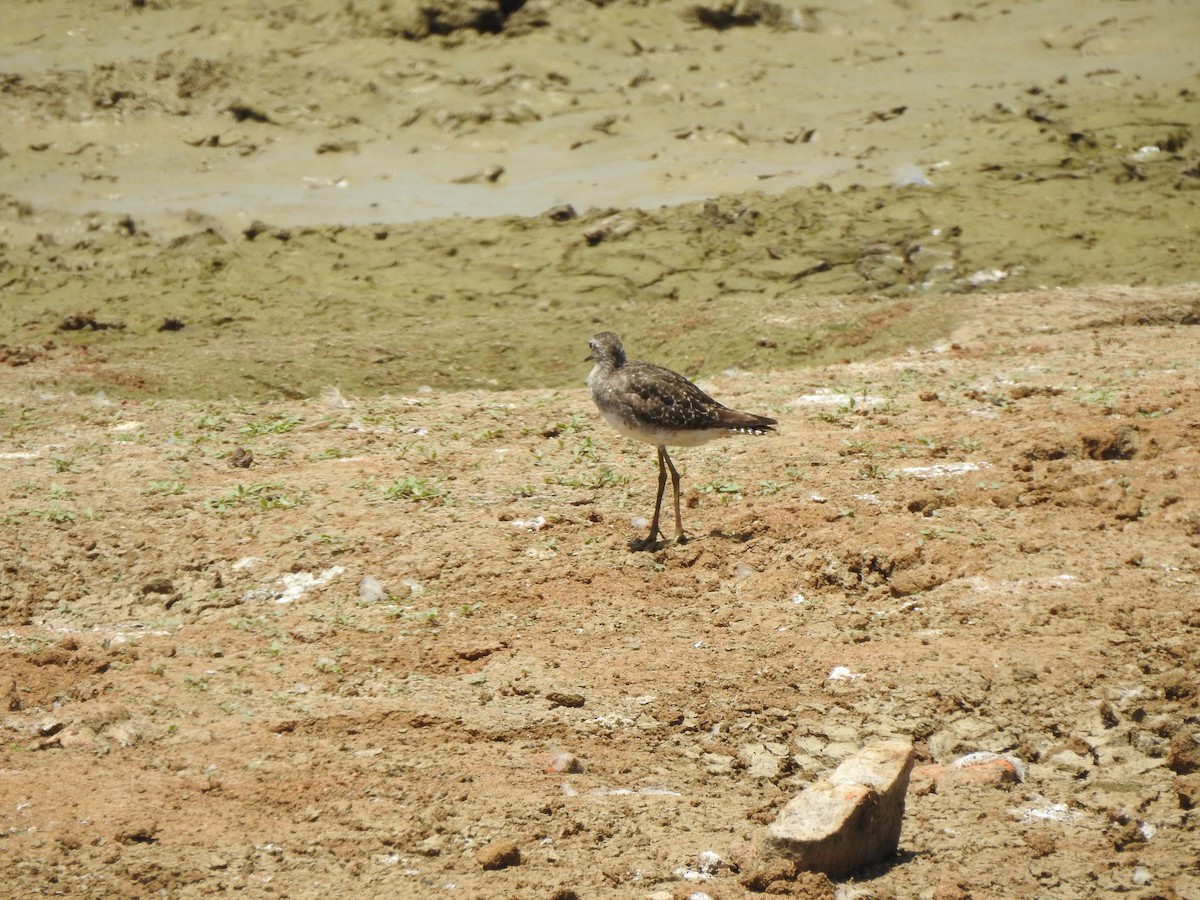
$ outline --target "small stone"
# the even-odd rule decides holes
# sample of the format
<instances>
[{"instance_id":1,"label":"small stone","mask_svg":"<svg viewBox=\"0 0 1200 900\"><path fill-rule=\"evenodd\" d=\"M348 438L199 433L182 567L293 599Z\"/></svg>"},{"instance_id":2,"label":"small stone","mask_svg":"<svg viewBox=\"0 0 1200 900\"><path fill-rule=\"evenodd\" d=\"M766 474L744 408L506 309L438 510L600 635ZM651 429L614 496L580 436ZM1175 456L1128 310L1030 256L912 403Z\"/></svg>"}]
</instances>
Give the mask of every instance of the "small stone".
<instances>
[{"instance_id":1,"label":"small stone","mask_svg":"<svg viewBox=\"0 0 1200 900\"><path fill-rule=\"evenodd\" d=\"M1023 767L1016 758L1004 757L989 753L973 753L959 758L947 765L924 765L913 770L910 781L912 790L922 793L951 790L962 785L983 785L998 787L1018 783L1023 780Z\"/></svg>"},{"instance_id":2,"label":"small stone","mask_svg":"<svg viewBox=\"0 0 1200 900\"><path fill-rule=\"evenodd\" d=\"M557 707L579 708L584 706L586 702L586 698L581 694L556 691L552 691L545 694L546 698L552 706Z\"/></svg>"},{"instance_id":3,"label":"small stone","mask_svg":"<svg viewBox=\"0 0 1200 900\"><path fill-rule=\"evenodd\" d=\"M840 765L828 778L812 784L788 803L769 827L765 843L766 851L795 861L800 868L836 875L849 873L895 853L899 840L904 810L904 801L915 757L912 745L906 742L894 741L868 745Z\"/></svg>"},{"instance_id":4,"label":"small stone","mask_svg":"<svg viewBox=\"0 0 1200 900\"><path fill-rule=\"evenodd\" d=\"M586 768L582 761L573 754L565 751L559 751L546 755L543 759L545 773L550 774L579 774L585 772Z\"/></svg>"},{"instance_id":5,"label":"small stone","mask_svg":"<svg viewBox=\"0 0 1200 900\"><path fill-rule=\"evenodd\" d=\"M1167 757L1167 766L1170 770L1178 775L1186 775L1200 771L1200 735L1187 728L1182 728L1174 734L1170 742Z\"/></svg>"},{"instance_id":6,"label":"small stone","mask_svg":"<svg viewBox=\"0 0 1200 900\"><path fill-rule=\"evenodd\" d=\"M129 826L117 832L113 838L120 844L144 843L153 843L157 840L156 836L158 828L157 823L137 823Z\"/></svg>"},{"instance_id":7,"label":"small stone","mask_svg":"<svg viewBox=\"0 0 1200 900\"><path fill-rule=\"evenodd\" d=\"M171 594L174 590L174 585L170 578L164 577L158 577L151 580L142 585L142 594Z\"/></svg>"},{"instance_id":8,"label":"small stone","mask_svg":"<svg viewBox=\"0 0 1200 900\"><path fill-rule=\"evenodd\" d=\"M584 240L589 246L594 246L608 239L623 237L638 228L637 223L619 214L615 214L602 219L583 231Z\"/></svg>"},{"instance_id":9,"label":"small stone","mask_svg":"<svg viewBox=\"0 0 1200 900\"><path fill-rule=\"evenodd\" d=\"M248 468L252 466L254 462L254 456L252 452L242 447L237 447L230 455L228 459L228 463L230 467L243 468Z\"/></svg>"},{"instance_id":10,"label":"small stone","mask_svg":"<svg viewBox=\"0 0 1200 900\"><path fill-rule=\"evenodd\" d=\"M520 851L517 845L511 840L501 840L493 842L480 850L477 855L477 859L484 870L497 870L520 864Z\"/></svg>"},{"instance_id":11,"label":"small stone","mask_svg":"<svg viewBox=\"0 0 1200 900\"><path fill-rule=\"evenodd\" d=\"M1200 805L1200 772L1188 775L1178 776L1174 779L1174 789L1179 807L1185 810L1191 810Z\"/></svg>"}]
</instances>

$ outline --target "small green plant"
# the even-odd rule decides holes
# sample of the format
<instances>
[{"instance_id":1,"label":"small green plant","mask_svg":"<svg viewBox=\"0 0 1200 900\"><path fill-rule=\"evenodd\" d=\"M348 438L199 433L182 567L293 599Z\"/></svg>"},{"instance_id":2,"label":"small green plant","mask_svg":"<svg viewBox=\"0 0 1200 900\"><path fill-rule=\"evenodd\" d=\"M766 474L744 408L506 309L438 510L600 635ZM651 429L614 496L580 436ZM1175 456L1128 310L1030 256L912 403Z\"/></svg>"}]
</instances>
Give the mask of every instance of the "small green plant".
<instances>
[{"instance_id":1,"label":"small green plant","mask_svg":"<svg viewBox=\"0 0 1200 900\"><path fill-rule=\"evenodd\" d=\"M873 454L874 448L874 444L871 440L857 439L848 439L843 441L845 455L860 455L869 456Z\"/></svg>"},{"instance_id":2,"label":"small green plant","mask_svg":"<svg viewBox=\"0 0 1200 900\"><path fill-rule=\"evenodd\" d=\"M606 467L594 470L588 470L577 476L567 476L547 475L544 481L548 484L557 484L572 487L580 487L594 489L625 484L628 480L626 476L618 474L610 468Z\"/></svg>"},{"instance_id":3,"label":"small green plant","mask_svg":"<svg viewBox=\"0 0 1200 900\"><path fill-rule=\"evenodd\" d=\"M194 678L190 676L184 675L184 684L188 690L200 692L209 692L209 682L207 677Z\"/></svg>"},{"instance_id":4,"label":"small green plant","mask_svg":"<svg viewBox=\"0 0 1200 900\"><path fill-rule=\"evenodd\" d=\"M49 499L53 501L69 500L74 497L74 492L52 481L48 494Z\"/></svg>"},{"instance_id":5,"label":"small green plant","mask_svg":"<svg viewBox=\"0 0 1200 900\"><path fill-rule=\"evenodd\" d=\"M442 486L427 479L415 476L406 476L395 481L384 490L382 496L384 500L437 501L445 497L446 491Z\"/></svg>"},{"instance_id":6,"label":"small green plant","mask_svg":"<svg viewBox=\"0 0 1200 900\"><path fill-rule=\"evenodd\" d=\"M68 459L57 456L53 456L50 461L55 473L60 474L65 472L76 473L80 473L80 468L74 459Z\"/></svg>"},{"instance_id":7,"label":"small green plant","mask_svg":"<svg viewBox=\"0 0 1200 900\"><path fill-rule=\"evenodd\" d=\"M303 422L303 418L299 416L279 415L265 421L257 420L243 425L237 430L241 435L250 438L271 434L282 434L290 432Z\"/></svg>"},{"instance_id":8,"label":"small green plant","mask_svg":"<svg viewBox=\"0 0 1200 900\"><path fill-rule=\"evenodd\" d=\"M741 486L737 482L731 481L723 481L718 479L696 486L701 493L721 495L728 497L740 495L741 491Z\"/></svg>"},{"instance_id":9,"label":"small green plant","mask_svg":"<svg viewBox=\"0 0 1200 900\"><path fill-rule=\"evenodd\" d=\"M591 437L586 435L572 450L573 457L576 462L585 461L595 461L597 458L597 449Z\"/></svg>"},{"instance_id":10,"label":"small green plant","mask_svg":"<svg viewBox=\"0 0 1200 900\"><path fill-rule=\"evenodd\" d=\"M228 418L222 415L214 414L204 414L197 418L193 424L196 429L202 431L223 431L229 422Z\"/></svg>"},{"instance_id":11,"label":"small green plant","mask_svg":"<svg viewBox=\"0 0 1200 900\"><path fill-rule=\"evenodd\" d=\"M945 539L951 535L956 533L955 529L941 528L926 528L920 530L920 534L925 538L931 540L941 540Z\"/></svg>"},{"instance_id":12,"label":"small green plant","mask_svg":"<svg viewBox=\"0 0 1200 900\"><path fill-rule=\"evenodd\" d=\"M147 487L142 490L142 495L178 495L186 493L186 488L182 481L159 481L149 483Z\"/></svg>"},{"instance_id":13,"label":"small green plant","mask_svg":"<svg viewBox=\"0 0 1200 900\"><path fill-rule=\"evenodd\" d=\"M77 517L75 512L56 505L49 506L51 507L32 509L27 511L27 515L41 520L58 524L73 523Z\"/></svg>"},{"instance_id":14,"label":"small green plant","mask_svg":"<svg viewBox=\"0 0 1200 900\"><path fill-rule=\"evenodd\" d=\"M215 511L225 511L238 506L246 505L257 506L261 509L290 509L304 502L304 496L291 496L283 492L284 485L273 482L245 486L240 484L221 497L207 499L204 504L207 509Z\"/></svg>"},{"instance_id":15,"label":"small green plant","mask_svg":"<svg viewBox=\"0 0 1200 900\"><path fill-rule=\"evenodd\" d=\"M397 609L396 614L404 619L413 621L419 624L427 624L433 626L439 625L439 609L436 607L432 607L427 610L420 610L409 608L405 608Z\"/></svg>"},{"instance_id":16,"label":"small green plant","mask_svg":"<svg viewBox=\"0 0 1200 900\"><path fill-rule=\"evenodd\" d=\"M979 438L972 436L962 436L954 442L957 448L966 452L974 452L979 450L982 446L982 442Z\"/></svg>"}]
</instances>

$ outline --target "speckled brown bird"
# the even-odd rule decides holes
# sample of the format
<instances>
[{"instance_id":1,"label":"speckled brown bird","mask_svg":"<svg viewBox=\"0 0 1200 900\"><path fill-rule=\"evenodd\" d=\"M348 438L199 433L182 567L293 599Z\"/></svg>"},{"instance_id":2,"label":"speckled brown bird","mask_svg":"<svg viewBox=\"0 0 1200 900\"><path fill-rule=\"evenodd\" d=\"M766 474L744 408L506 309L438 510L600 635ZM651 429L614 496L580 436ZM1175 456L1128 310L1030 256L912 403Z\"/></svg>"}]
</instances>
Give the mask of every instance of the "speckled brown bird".
<instances>
[{"instance_id":1,"label":"speckled brown bird","mask_svg":"<svg viewBox=\"0 0 1200 900\"><path fill-rule=\"evenodd\" d=\"M621 434L656 446L658 450L659 474L657 497L649 534L645 539L631 542L631 548L637 550L658 547L659 522L668 469L672 480L675 514L675 543L685 543L680 506L680 477L666 450L666 446L698 446L720 436L731 434L761 435L774 431L775 419L730 409L708 395L685 377L669 369L647 362L628 359L619 336L612 332L602 332L591 338L589 359L595 364L588 378L589 391L602 416Z\"/></svg>"}]
</instances>

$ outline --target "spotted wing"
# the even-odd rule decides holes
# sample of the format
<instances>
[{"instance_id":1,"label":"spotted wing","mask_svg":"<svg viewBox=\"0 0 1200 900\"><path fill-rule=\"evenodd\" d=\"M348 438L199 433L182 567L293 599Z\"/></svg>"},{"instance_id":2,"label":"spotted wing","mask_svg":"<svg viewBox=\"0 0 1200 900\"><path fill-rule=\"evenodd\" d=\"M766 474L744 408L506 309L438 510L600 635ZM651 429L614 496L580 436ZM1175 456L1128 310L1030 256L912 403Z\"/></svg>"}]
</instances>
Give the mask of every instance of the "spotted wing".
<instances>
[{"instance_id":1,"label":"spotted wing","mask_svg":"<svg viewBox=\"0 0 1200 900\"><path fill-rule=\"evenodd\" d=\"M619 369L621 377L617 386L623 402L635 411L639 420L649 426L663 429L698 430L726 427L720 417L721 411L731 412L682 375L665 368L647 363L631 363Z\"/></svg>"}]
</instances>

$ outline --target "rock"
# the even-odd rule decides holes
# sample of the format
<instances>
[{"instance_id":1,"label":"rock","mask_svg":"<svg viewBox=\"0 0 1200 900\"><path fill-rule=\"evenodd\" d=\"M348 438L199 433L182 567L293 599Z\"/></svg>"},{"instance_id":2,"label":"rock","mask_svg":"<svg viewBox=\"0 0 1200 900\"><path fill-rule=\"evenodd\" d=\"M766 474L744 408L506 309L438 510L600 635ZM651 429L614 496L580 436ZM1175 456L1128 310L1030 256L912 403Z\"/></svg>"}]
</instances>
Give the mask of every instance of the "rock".
<instances>
[{"instance_id":1,"label":"rock","mask_svg":"<svg viewBox=\"0 0 1200 900\"><path fill-rule=\"evenodd\" d=\"M769 827L765 842L767 852L794 860L800 868L838 875L849 873L894 853L898 845L904 809L904 801L915 757L912 744L895 740L868 745L840 765L827 779L812 784L788 803Z\"/></svg>"},{"instance_id":2,"label":"rock","mask_svg":"<svg viewBox=\"0 0 1200 900\"><path fill-rule=\"evenodd\" d=\"M785 744L774 742L757 742L745 745L739 749L739 755L745 764L746 774L754 778L764 778L772 780L785 773L785 767L790 761Z\"/></svg>"},{"instance_id":3,"label":"rock","mask_svg":"<svg viewBox=\"0 0 1200 900\"><path fill-rule=\"evenodd\" d=\"M478 852L477 859L484 870L497 870L520 864L520 851L517 845L511 840L500 840L491 843Z\"/></svg>"},{"instance_id":4,"label":"rock","mask_svg":"<svg viewBox=\"0 0 1200 900\"><path fill-rule=\"evenodd\" d=\"M623 237L637 229L637 223L618 214L614 214L600 220L583 231L583 236L586 243L592 247L606 240Z\"/></svg>"},{"instance_id":5,"label":"rock","mask_svg":"<svg viewBox=\"0 0 1200 900\"><path fill-rule=\"evenodd\" d=\"M1200 773L1182 776L1177 776L1174 780L1174 789L1180 808L1186 810L1195 809L1200 803Z\"/></svg>"},{"instance_id":6,"label":"rock","mask_svg":"<svg viewBox=\"0 0 1200 900\"><path fill-rule=\"evenodd\" d=\"M1014 757L1007 757L984 751L963 755L947 765L926 765L914 769L910 780L912 789L922 793L947 790L960 786L980 784L997 787L1024 781L1023 764Z\"/></svg>"},{"instance_id":7,"label":"rock","mask_svg":"<svg viewBox=\"0 0 1200 900\"><path fill-rule=\"evenodd\" d=\"M1170 770L1178 775L1186 775L1200 771L1200 735L1185 727L1177 731L1171 739L1167 759L1167 766Z\"/></svg>"},{"instance_id":8,"label":"rock","mask_svg":"<svg viewBox=\"0 0 1200 900\"><path fill-rule=\"evenodd\" d=\"M579 708L584 706L586 702L584 695L578 693L557 691L550 691L545 696L552 706L556 707Z\"/></svg>"},{"instance_id":9,"label":"rock","mask_svg":"<svg viewBox=\"0 0 1200 900\"><path fill-rule=\"evenodd\" d=\"M122 844L145 843L155 843L158 826L156 822L139 822L128 826L117 831L114 836L115 841Z\"/></svg>"},{"instance_id":10,"label":"rock","mask_svg":"<svg viewBox=\"0 0 1200 900\"><path fill-rule=\"evenodd\" d=\"M548 774L578 774L587 771L584 763L574 754L564 751L558 751L538 757L543 764L544 771Z\"/></svg>"}]
</instances>

